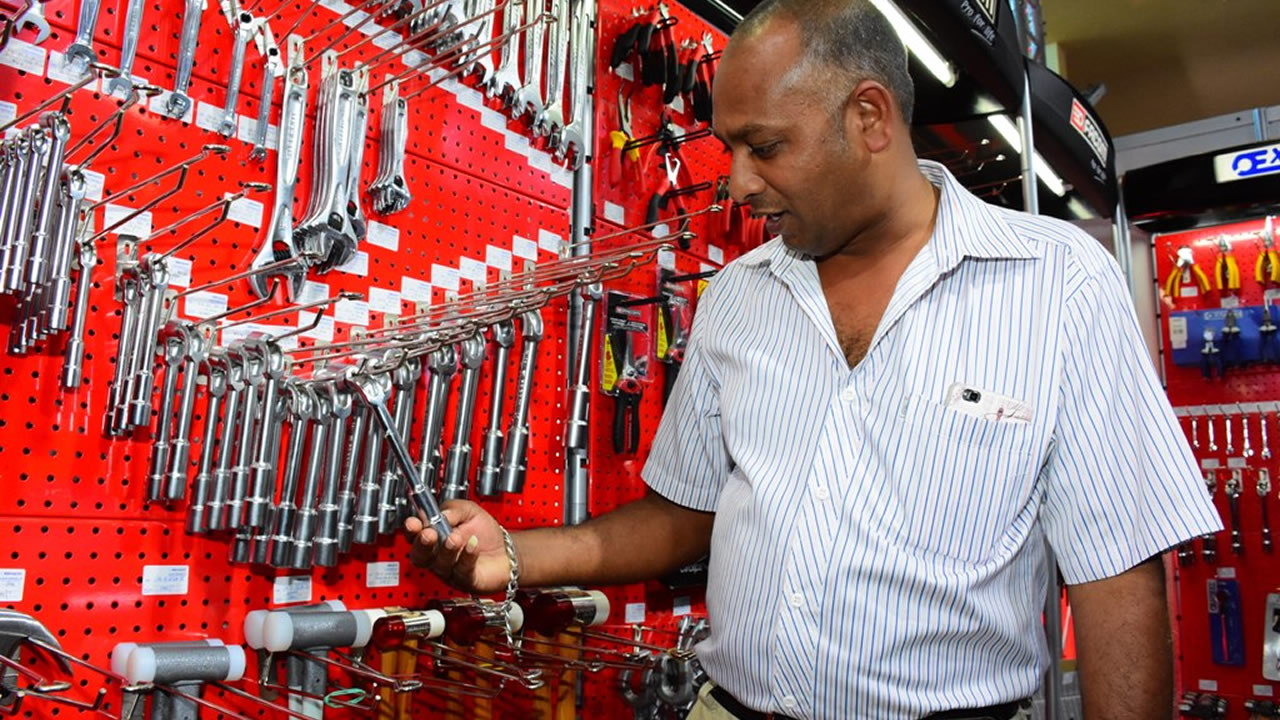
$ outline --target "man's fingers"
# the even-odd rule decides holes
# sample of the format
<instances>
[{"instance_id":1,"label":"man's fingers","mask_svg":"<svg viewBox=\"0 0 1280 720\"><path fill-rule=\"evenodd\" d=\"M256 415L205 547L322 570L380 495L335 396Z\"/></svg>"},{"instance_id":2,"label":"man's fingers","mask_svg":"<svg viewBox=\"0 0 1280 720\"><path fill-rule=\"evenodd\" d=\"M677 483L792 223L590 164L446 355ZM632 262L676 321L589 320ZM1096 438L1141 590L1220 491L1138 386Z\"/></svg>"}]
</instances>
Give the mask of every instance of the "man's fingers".
<instances>
[{"instance_id":1,"label":"man's fingers","mask_svg":"<svg viewBox=\"0 0 1280 720\"><path fill-rule=\"evenodd\" d=\"M405 521L404 526L407 533L411 536L418 535L423 530L424 525L420 519L415 516L410 516Z\"/></svg>"}]
</instances>

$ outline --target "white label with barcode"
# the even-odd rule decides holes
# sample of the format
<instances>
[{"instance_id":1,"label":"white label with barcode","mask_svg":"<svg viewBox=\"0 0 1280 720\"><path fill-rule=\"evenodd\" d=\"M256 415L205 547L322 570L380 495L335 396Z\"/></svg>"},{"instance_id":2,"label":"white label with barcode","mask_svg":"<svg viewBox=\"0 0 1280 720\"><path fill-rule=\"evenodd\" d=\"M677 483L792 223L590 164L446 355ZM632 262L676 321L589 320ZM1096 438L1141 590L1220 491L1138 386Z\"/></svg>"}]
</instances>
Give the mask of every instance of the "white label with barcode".
<instances>
[{"instance_id":1,"label":"white label with barcode","mask_svg":"<svg viewBox=\"0 0 1280 720\"><path fill-rule=\"evenodd\" d=\"M1227 309L1232 309L1240 307L1240 299L1236 296L1223 296L1220 301L1220 307Z\"/></svg>"},{"instance_id":2,"label":"white label with barcode","mask_svg":"<svg viewBox=\"0 0 1280 720\"><path fill-rule=\"evenodd\" d=\"M457 292L460 286L460 275L458 270L437 264L432 264L431 285L450 291Z\"/></svg>"},{"instance_id":3,"label":"white label with barcode","mask_svg":"<svg viewBox=\"0 0 1280 720\"><path fill-rule=\"evenodd\" d=\"M459 275L463 278L475 283L484 283L487 279L487 268L486 264L478 260L468 257L463 256L459 258Z\"/></svg>"},{"instance_id":4,"label":"white label with barcode","mask_svg":"<svg viewBox=\"0 0 1280 720\"><path fill-rule=\"evenodd\" d=\"M1220 461L1216 458L1203 458L1201 462L1202 469L1209 470L1220 468Z\"/></svg>"},{"instance_id":5,"label":"white label with barcode","mask_svg":"<svg viewBox=\"0 0 1280 720\"><path fill-rule=\"evenodd\" d=\"M256 228L260 228L263 222L264 206L262 202L246 197L242 197L232 202L229 208L228 218L233 221L251 225Z\"/></svg>"},{"instance_id":6,"label":"white label with barcode","mask_svg":"<svg viewBox=\"0 0 1280 720\"><path fill-rule=\"evenodd\" d=\"M69 85L73 84L84 78L89 72L88 66L75 63L67 63L65 54L53 50L49 55L49 60L46 73L49 79ZM92 88L93 84L92 80L85 88Z\"/></svg>"},{"instance_id":7,"label":"white label with barcode","mask_svg":"<svg viewBox=\"0 0 1280 720\"><path fill-rule=\"evenodd\" d=\"M513 236L513 254L517 257L528 260L537 260L538 254L538 247L536 243L530 239L519 236Z\"/></svg>"},{"instance_id":8,"label":"white label with barcode","mask_svg":"<svg viewBox=\"0 0 1280 720\"><path fill-rule=\"evenodd\" d=\"M325 315L314 328L303 333L303 337L327 343L333 341L335 328L334 319L331 315ZM299 313L299 327L310 327L315 320L315 313L303 311Z\"/></svg>"},{"instance_id":9,"label":"white label with barcode","mask_svg":"<svg viewBox=\"0 0 1280 720\"><path fill-rule=\"evenodd\" d=\"M184 313L188 318L205 319L225 313L228 307L228 296L220 293L202 291L193 293L185 298L184 305Z\"/></svg>"},{"instance_id":10,"label":"white label with barcode","mask_svg":"<svg viewBox=\"0 0 1280 720\"><path fill-rule=\"evenodd\" d=\"M370 221L368 224L367 237L370 244L393 251L398 250L400 232L398 228L376 221Z\"/></svg>"},{"instance_id":11,"label":"white label with barcode","mask_svg":"<svg viewBox=\"0 0 1280 720\"><path fill-rule=\"evenodd\" d=\"M148 565L143 567L142 588L142 595L146 596L169 595L184 595L188 593L189 577L189 565Z\"/></svg>"},{"instance_id":12,"label":"white label with barcode","mask_svg":"<svg viewBox=\"0 0 1280 720\"><path fill-rule=\"evenodd\" d=\"M308 576L277 576L273 582L273 604L288 604L310 602L312 598L312 577Z\"/></svg>"},{"instance_id":13,"label":"white label with barcode","mask_svg":"<svg viewBox=\"0 0 1280 720\"><path fill-rule=\"evenodd\" d=\"M336 271L363 277L368 275L368 271L369 257L367 252L358 251L351 260L344 264L336 267Z\"/></svg>"},{"instance_id":14,"label":"white label with barcode","mask_svg":"<svg viewBox=\"0 0 1280 720\"><path fill-rule=\"evenodd\" d=\"M91 170L83 170L82 173L86 182L86 199L92 201L101 201L104 195L105 175Z\"/></svg>"},{"instance_id":15,"label":"white label with barcode","mask_svg":"<svg viewBox=\"0 0 1280 720\"><path fill-rule=\"evenodd\" d=\"M364 301L342 299L336 303L334 309L334 318L338 322L362 326L367 326L369 322L369 304Z\"/></svg>"},{"instance_id":16,"label":"white label with barcode","mask_svg":"<svg viewBox=\"0 0 1280 720\"><path fill-rule=\"evenodd\" d=\"M47 52L42 48L24 41L11 38L0 55L0 63L38 76L43 77Z\"/></svg>"},{"instance_id":17,"label":"white label with barcode","mask_svg":"<svg viewBox=\"0 0 1280 720\"><path fill-rule=\"evenodd\" d=\"M642 602L638 603L627 603L625 606L625 615L624 622L628 624L641 624L645 622L646 618L646 604Z\"/></svg>"},{"instance_id":18,"label":"white label with barcode","mask_svg":"<svg viewBox=\"0 0 1280 720\"><path fill-rule=\"evenodd\" d=\"M1198 687L1200 691L1215 692L1218 690L1218 684L1216 680L1203 679L1198 680Z\"/></svg>"},{"instance_id":19,"label":"white label with barcode","mask_svg":"<svg viewBox=\"0 0 1280 720\"><path fill-rule=\"evenodd\" d=\"M150 211L139 213L138 215L111 231L119 235L130 235L142 238L150 235L152 228L152 216ZM104 228L109 228L135 212L135 209L119 205L107 204L104 208Z\"/></svg>"},{"instance_id":20,"label":"white label with barcode","mask_svg":"<svg viewBox=\"0 0 1280 720\"><path fill-rule=\"evenodd\" d=\"M623 206L605 200L604 207L604 215L607 220L619 225L624 225L626 221L625 210Z\"/></svg>"},{"instance_id":21,"label":"white label with barcode","mask_svg":"<svg viewBox=\"0 0 1280 720\"><path fill-rule=\"evenodd\" d=\"M540 248L546 251L557 254L559 253L564 244L564 239L562 236L544 229L540 229L538 235L538 243Z\"/></svg>"},{"instance_id":22,"label":"white label with barcode","mask_svg":"<svg viewBox=\"0 0 1280 720\"><path fill-rule=\"evenodd\" d=\"M724 263L724 253L723 249L717 246L709 244L707 247L708 257L713 263L722 264Z\"/></svg>"},{"instance_id":23,"label":"white label with barcode","mask_svg":"<svg viewBox=\"0 0 1280 720\"><path fill-rule=\"evenodd\" d=\"M1178 350L1187 348L1188 336L1187 318L1184 316L1171 316L1169 322L1170 340L1172 349Z\"/></svg>"},{"instance_id":24,"label":"white label with barcode","mask_svg":"<svg viewBox=\"0 0 1280 720\"><path fill-rule=\"evenodd\" d=\"M366 578L366 587L370 588L389 587L397 587L400 583L400 563L393 561L387 562L375 562L367 563Z\"/></svg>"},{"instance_id":25,"label":"white label with barcode","mask_svg":"<svg viewBox=\"0 0 1280 720\"><path fill-rule=\"evenodd\" d=\"M433 296L433 288L431 284L425 281L415 278L402 276L401 295L405 300L416 303L431 303Z\"/></svg>"},{"instance_id":26,"label":"white label with barcode","mask_svg":"<svg viewBox=\"0 0 1280 720\"><path fill-rule=\"evenodd\" d=\"M513 263L512 252L492 245L486 246L486 264L501 271L510 273L513 268Z\"/></svg>"},{"instance_id":27,"label":"white label with barcode","mask_svg":"<svg viewBox=\"0 0 1280 720\"><path fill-rule=\"evenodd\" d=\"M217 106L207 102L199 101L195 111L195 123L197 127L212 132L218 132L220 127L223 115L223 108Z\"/></svg>"},{"instance_id":28,"label":"white label with barcode","mask_svg":"<svg viewBox=\"0 0 1280 720\"><path fill-rule=\"evenodd\" d=\"M399 315L401 310L401 294L395 291L376 287L369 288L369 298L368 305L371 310L386 314Z\"/></svg>"},{"instance_id":29,"label":"white label with barcode","mask_svg":"<svg viewBox=\"0 0 1280 720\"><path fill-rule=\"evenodd\" d=\"M167 262L169 274L168 279L169 286L174 287L185 288L189 286L191 282L191 274L193 263L189 258L171 257Z\"/></svg>"},{"instance_id":30,"label":"white label with barcode","mask_svg":"<svg viewBox=\"0 0 1280 720\"><path fill-rule=\"evenodd\" d=\"M657 260L658 264L661 268L673 271L676 269L676 257L674 251L667 249L663 249L658 251Z\"/></svg>"},{"instance_id":31,"label":"white label with barcode","mask_svg":"<svg viewBox=\"0 0 1280 720\"><path fill-rule=\"evenodd\" d=\"M0 602L22 602L24 595L26 569L21 568L0 568Z\"/></svg>"}]
</instances>

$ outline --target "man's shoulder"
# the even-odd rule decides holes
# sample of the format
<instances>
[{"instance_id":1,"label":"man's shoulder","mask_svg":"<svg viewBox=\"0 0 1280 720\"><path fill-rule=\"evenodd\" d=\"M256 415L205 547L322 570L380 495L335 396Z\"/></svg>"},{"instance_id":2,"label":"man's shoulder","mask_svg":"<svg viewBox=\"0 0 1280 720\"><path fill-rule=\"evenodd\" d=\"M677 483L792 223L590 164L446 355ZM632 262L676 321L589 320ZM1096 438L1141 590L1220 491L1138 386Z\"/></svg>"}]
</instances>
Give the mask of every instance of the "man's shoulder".
<instances>
[{"instance_id":1,"label":"man's shoulder","mask_svg":"<svg viewBox=\"0 0 1280 720\"><path fill-rule=\"evenodd\" d=\"M1111 272L1118 269L1115 259L1099 240L1078 226L1057 218L993 206L991 210L1001 222L1005 224L1021 242L1032 248L1040 257L1059 256L1066 264L1066 272L1074 271L1090 277Z\"/></svg>"}]
</instances>

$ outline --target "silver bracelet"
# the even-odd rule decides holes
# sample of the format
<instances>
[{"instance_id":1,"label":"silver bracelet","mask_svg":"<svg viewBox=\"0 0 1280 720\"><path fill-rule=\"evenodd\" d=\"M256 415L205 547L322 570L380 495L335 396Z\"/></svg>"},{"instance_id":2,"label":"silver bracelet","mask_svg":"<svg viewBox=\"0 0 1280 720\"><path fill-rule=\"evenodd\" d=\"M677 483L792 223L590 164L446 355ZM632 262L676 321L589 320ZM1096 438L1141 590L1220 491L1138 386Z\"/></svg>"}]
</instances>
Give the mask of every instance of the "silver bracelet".
<instances>
[{"instance_id":1,"label":"silver bracelet","mask_svg":"<svg viewBox=\"0 0 1280 720\"><path fill-rule=\"evenodd\" d=\"M505 528L499 525L503 538L504 546L510 568L508 581L504 600L501 609L503 614L506 637L509 646L514 648L518 647L513 637L513 632L509 613L517 593L519 576L519 563L512 537Z\"/></svg>"}]
</instances>

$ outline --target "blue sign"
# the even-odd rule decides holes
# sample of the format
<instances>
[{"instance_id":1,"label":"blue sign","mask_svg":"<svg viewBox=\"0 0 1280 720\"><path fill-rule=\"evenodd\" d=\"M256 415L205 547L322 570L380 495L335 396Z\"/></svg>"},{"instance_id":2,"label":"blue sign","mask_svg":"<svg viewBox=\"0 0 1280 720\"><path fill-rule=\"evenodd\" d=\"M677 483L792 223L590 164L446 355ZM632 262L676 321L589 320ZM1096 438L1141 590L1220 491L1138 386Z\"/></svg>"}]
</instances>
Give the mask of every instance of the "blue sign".
<instances>
[{"instance_id":1,"label":"blue sign","mask_svg":"<svg viewBox=\"0 0 1280 720\"><path fill-rule=\"evenodd\" d=\"M1220 183L1242 180L1269 174L1280 174L1280 144L1219 155L1214 158L1216 181Z\"/></svg>"}]
</instances>

